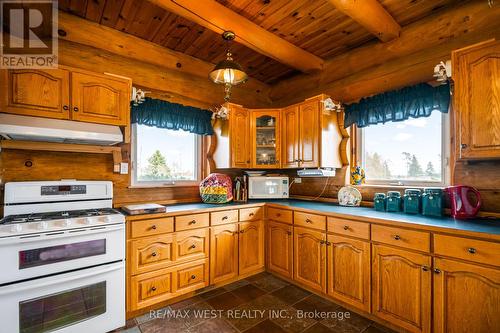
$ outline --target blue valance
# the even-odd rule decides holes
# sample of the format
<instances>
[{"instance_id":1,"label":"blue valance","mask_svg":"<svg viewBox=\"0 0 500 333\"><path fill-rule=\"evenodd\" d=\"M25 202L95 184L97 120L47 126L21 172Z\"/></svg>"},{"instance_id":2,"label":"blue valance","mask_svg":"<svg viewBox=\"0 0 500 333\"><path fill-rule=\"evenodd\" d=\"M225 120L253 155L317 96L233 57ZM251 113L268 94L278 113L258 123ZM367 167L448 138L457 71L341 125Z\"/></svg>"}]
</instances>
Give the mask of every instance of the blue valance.
<instances>
[{"instance_id":1,"label":"blue valance","mask_svg":"<svg viewBox=\"0 0 500 333\"><path fill-rule=\"evenodd\" d=\"M132 113L130 122L153 127L177 130L182 130L201 135L211 135L214 133L211 123L212 112L210 111L156 99L146 98L144 102L135 106L131 106Z\"/></svg>"},{"instance_id":2,"label":"blue valance","mask_svg":"<svg viewBox=\"0 0 500 333\"><path fill-rule=\"evenodd\" d=\"M345 116L344 125L346 128L354 124L360 127L365 127L369 125L389 122L390 121L403 121L411 118L427 117L431 115L432 111L436 110L444 113L448 112L450 100L450 91L449 84L433 87L425 83L403 88L399 90L387 92L370 97L361 99L359 103L350 104L345 107Z\"/></svg>"}]
</instances>

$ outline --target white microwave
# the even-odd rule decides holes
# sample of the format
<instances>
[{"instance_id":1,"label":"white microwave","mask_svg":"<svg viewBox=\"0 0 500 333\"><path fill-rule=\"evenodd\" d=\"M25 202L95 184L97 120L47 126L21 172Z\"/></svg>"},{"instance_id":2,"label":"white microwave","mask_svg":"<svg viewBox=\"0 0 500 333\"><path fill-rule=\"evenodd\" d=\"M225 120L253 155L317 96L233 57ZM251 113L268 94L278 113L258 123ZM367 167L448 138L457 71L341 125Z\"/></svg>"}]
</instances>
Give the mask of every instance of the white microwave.
<instances>
[{"instance_id":1,"label":"white microwave","mask_svg":"<svg viewBox=\"0 0 500 333\"><path fill-rule=\"evenodd\" d=\"M252 199L289 198L289 177L274 177L258 176L248 177L248 198Z\"/></svg>"}]
</instances>

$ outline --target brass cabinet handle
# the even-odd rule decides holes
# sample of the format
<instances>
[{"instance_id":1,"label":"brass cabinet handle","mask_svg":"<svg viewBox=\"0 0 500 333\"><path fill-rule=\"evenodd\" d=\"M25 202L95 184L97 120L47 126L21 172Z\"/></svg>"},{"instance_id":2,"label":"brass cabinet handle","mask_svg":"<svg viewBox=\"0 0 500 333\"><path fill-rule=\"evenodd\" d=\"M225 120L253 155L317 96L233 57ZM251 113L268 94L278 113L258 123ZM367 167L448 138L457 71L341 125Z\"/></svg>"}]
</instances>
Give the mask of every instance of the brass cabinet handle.
<instances>
[{"instance_id":1,"label":"brass cabinet handle","mask_svg":"<svg viewBox=\"0 0 500 333\"><path fill-rule=\"evenodd\" d=\"M156 291L156 287L154 286L152 286L151 289L152 291Z\"/></svg>"},{"instance_id":2,"label":"brass cabinet handle","mask_svg":"<svg viewBox=\"0 0 500 333\"><path fill-rule=\"evenodd\" d=\"M152 255L154 257L158 256L157 255L157 253L156 252L152 252L151 256Z\"/></svg>"},{"instance_id":3,"label":"brass cabinet handle","mask_svg":"<svg viewBox=\"0 0 500 333\"><path fill-rule=\"evenodd\" d=\"M466 144L462 144L460 145L461 149L465 149L469 146Z\"/></svg>"},{"instance_id":4,"label":"brass cabinet handle","mask_svg":"<svg viewBox=\"0 0 500 333\"><path fill-rule=\"evenodd\" d=\"M192 279L196 279L196 275L191 275L190 279L191 278Z\"/></svg>"},{"instance_id":5,"label":"brass cabinet handle","mask_svg":"<svg viewBox=\"0 0 500 333\"><path fill-rule=\"evenodd\" d=\"M190 247L190 249L195 249L196 247L195 243L194 245L193 243Z\"/></svg>"},{"instance_id":6,"label":"brass cabinet handle","mask_svg":"<svg viewBox=\"0 0 500 333\"><path fill-rule=\"evenodd\" d=\"M320 244L322 245L326 243L324 240L320 240Z\"/></svg>"},{"instance_id":7,"label":"brass cabinet handle","mask_svg":"<svg viewBox=\"0 0 500 333\"><path fill-rule=\"evenodd\" d=\"M254 216L254 213L252 212L250 213L249 214L250 217Z\"/></svg>"},{"instance_id":8,"label":"brass cabinet handle","mask_svg":"<svg viewBox=\"0 0 500 333\"><path fill-rule=\"evenodd\" d=\"M422 271L426 272L429 271L429 267L424 265L422 267Z\"/></svg>"},{"instance_id":9,"label":"brass cabinet handle","mask_svg":"<svg viewBox=\"0 0 500 333\"><path fill-rule=\"evenodd\" d=\"M476 249L471 247L472 248L468 248L467 251L471 254L475 254L476 253Z\"/></svg>"},{"instance_id":10,"label":"brass cabinet handle","mask_svg":"<svg viewBox=\"0 0 500 333\"><path fill-rule=\"evenodd\" d=\"M244 230L241 230L240 233L244 233Z\"/></svg>"},{"instance_id":11,"label":"brass cabinet handle","mask_svg":"<svg viewBox=\"0 0 500 333\"><path fill-rule=\"evenodd\" d=\"M308 218L304 221L307 223L312 223L312 221Z\"/></svg>"},{"instance_id":12,"label":"brass cabinet handle","mask_svg":"<svg viewBox=\"0 0 500 333\"><path fill-rule=\"evenodd\" d=\"M79 108L78 107L74 107L73 110L74 112L78 112L79 110Z\"/></svg>"},{"instance_id":13,"label":"brass cabinet handle","mask_svg":"<svg viewBox=\"0 0 500 333\"><path fill-rule=\"evenodd\" d=\"M224 216L223 215L222 220L227 220L228 218L228 216Z\"/></svg>"},{"instance_id":14,"label":"brass cabinet handle","mask_svg":"<svg viewBox=\"0 0 500 333\"><path fill-rule=\"evenodd\" d=\"M190 225L193 224L196 224L196 220L193 220L187 223Z\"/></svg>"},{"instance_id":15,"label":"brass cabinet handle","mask_svg":"<svg viewBox=\"0 0 500 333\"><path fill-rule=\"evenodd\" d=\"M151 228L151 229L156 230L157 229L156 225L152 225Z\"/></svg>"},{"instance_id":16,"label":"brass cabinet handle","mask_svg":"<svg viewBox=\"0 0 500 333\"><path fill-rule=\"evenodd\" d=\"M69 106L65 105L63 106L63 110L69 110Z\"/></svg>"},{"instance_id":17,"label":"brass cabinet handle","mask_svg":"<svg viewBox=\"0 0 500 333\"><path fill-rule=\"evenodd\" d=\"M395 240L399 240L402 238L398 235L394 235L393 238Z\"/></svg>"},{"instance_id":18,"label":"brass cabinet handle","mask_svg":"<svg viewBox=\"0 0 500 333\"><path fill-rule=\"evenodd\" d=\"M329 246L333 243L327 241L326 244L328 246Z\"/></svg>"},{"instance_id":19,"label":"brass cabinet handle","mask_svg":"<svg viewBox=\"0 0 500 333\"><path fill-rule=\"evenodd\" d=\"M348 224L347 226L346 224L343 228L344 230L348 230L349 228Z\"/></svg>"},{"instance_id":20,"label":"brass cabinet handle","mask_svg":"<svg viewBox=\"0 0 500 333\"><path fill-rule=\"evenodd\" d=\"M440 274L441 272L441 270L437 268L435 268L434 271L435 274Z\"/></svg>"}]
</instances>

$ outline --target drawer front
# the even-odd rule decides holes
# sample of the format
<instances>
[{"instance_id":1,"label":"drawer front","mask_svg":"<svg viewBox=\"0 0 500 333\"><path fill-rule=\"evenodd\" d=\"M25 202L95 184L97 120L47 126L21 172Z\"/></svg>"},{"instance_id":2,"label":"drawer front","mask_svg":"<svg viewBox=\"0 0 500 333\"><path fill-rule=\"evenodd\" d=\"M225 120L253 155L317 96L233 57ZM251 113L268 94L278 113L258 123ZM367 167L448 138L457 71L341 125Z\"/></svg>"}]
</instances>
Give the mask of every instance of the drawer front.
<instances>
[{"instance_id":1,"label":"drawer front","mask_svg":"<svg viewBox=\"0 0 500 333\"><path fill-rule=\"evenodd\" d=\"M250 208L240 209L239 213L240 215L240 221L250 221L261 220L263 217L263 207L252 207L254 208Z\"/></svg>"},{"instance_id":2,"label":"drawer front","mask_svg":"<svg viewBox=\"0 0 500 333\"><path fill-rule=\"evenodd\" d=\"M131 237L134 238L146 236L150 236L163 233L168 233L174 231L174 221L173 217L166 217L168 218L148 219L146 220L130 221L131 225Z\"/></svg>"},{"instance_id":3,"label":"drawer front","mask_svg":"<svg viewBox=\"0 0 500 333\"><path fill-rule=\"evenodd\" d=\"M163 269L153 272L139 275L131 277L130 282L130 305L132 311L147 307L174 297L174 287L175 271L172 269Z\"/></svg>"},{"instance_id":4,"label":"drawer front","mask_svg":"<svg viewBox=\"0 0 500 333\"><path fill-rule=\"evenodd\" d=\"M500 243L491 242L452 236L434 234L434 252L439 255L447 256L495 266L500 266Z\"/></svg>"},{"instance_id":5,"label":"drawer front","mask_svg":"<svg viewBox=\"0 0 500 333\"><path fill-rule=\"evenodd\" d=\"M132 275L146 272L167 267L175 263L174 244L174 238L172 234L164 234L162 235L139 239L130 241L130 256L129 254Z\"/></svg>"},{"instance_id":6,"label":"drawer front","mask_svg":"<svg viewBox=\"0 0 500 333\"><path fill-rule=\"evenodd\" d=\"M375 241L387 244L401 247L420 251L429 252L430 250L430 233L421 231L410 230L392 227L384 226L373 224L371 227L371 236L373 241Z\"/></svg>"},{"instance_id":7,"label":"drawer front","mask_svg":"<svg viewBox=\"0 0 500 333\"><path fill-rule=\"evenodd\" d=\"M300 226L312 228L325 231L326 229L326 216L319 215L301 212L294 212L294 223L296 226Z\"/></svg>"},{"instance_id":8,"label":"drawer front","mask_svg":"<svg viewBox=\"0 0 500 333\"><path fill-rule=\"evenodd\" d=\"M293 219L292 214L293 214L291 210L287 210L274 208L268 208L267 215L268 213L268 219L285 223L292 224Z\"/></svg>"},{"instance_id":9,"label":"drawer front","mask_svg":"<svg viewBox=\"0 0 500 333\"><path fill-rule=\"evenodd\" d=\"M209 268L208 259L200 261L179 268L177 271L177 292L186 292L207 286L208 286L208 280Z\"/></svg>"},{"instance_id":10,"label":"drawer front","mask_svg":"<svg viewBox=\"0 0 500 333\"><path fill-rule=\"evenodd\" d=\"M370 239L370 224L368 223L349 220L342 219L338 218L328 217L327 220L327 224L328 232L365 239Z\"/></svg>"},{"instance_id":11,"label":"drawer front","mask_svg":"<svg viewBox=\"0 0 500 333\"><path fill-rule=\"evenodd\" d=\"M227 210L229 211L212 212L211 215L211 224L212 226L238 222L238 210Z\"/></svg>"},{"instance_id":12,"label":"drawer front","mask_svg":"<svg viewBox=\"0 0 500 333\"><path fill-rule=\"evenodd\" d=\"M177 260L178 262L198 259L207 258L209 254L209 228L208 228L179 232L176 235L176 240Z\"/></svg>"},{"instance_id":13,"label":"drawer front","mask_svg":"<svg viewBox=\"0 0 500 333\"><path fill-rule=\"evenodd\" d=\"M175 230L180 231L194 229L204 227L209 227L209 213L202 213L200 214L195 214L179 216L175 216Z\"/></svg>"}]
</instances>

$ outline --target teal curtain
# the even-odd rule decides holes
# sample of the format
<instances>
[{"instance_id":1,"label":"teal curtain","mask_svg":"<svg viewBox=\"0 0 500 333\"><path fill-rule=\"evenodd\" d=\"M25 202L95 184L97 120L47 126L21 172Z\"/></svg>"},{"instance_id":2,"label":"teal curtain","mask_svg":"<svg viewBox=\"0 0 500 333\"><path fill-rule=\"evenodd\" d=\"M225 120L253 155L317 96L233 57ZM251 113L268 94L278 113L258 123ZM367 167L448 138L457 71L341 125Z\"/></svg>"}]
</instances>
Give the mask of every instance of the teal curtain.
<instances>
[{"instance_id":1,"label":"teal curtain","mask_svg":"<svg viewBox=\"0 0 500 333\"><path fill-rule=\"evenodd\" d=\"M144 102L135 106L131 103L131 122L148 126L176 130L182 130L201 135L210 135L214 134L211 122L212 113L210 111L156 99L146 98Z\"/></svg>"},{"instance_id":2,"label":"teal curtain","mask_svg":"<svg viewBox=\"0 0 500 333\"><path fill-rule=\"evenodd\" d=\"M350 104L345 107L345 116L344 125L346 128L354 124L360 127L365 127L369 125L384 123L391 121L397 122L406 120L410 118L429 117L433 111L448 112L450 100L450 91L449 84L433 87L425 83L403 88L399 90L387 92L370 97L361 99L359 103Z\"/></svg>"}]
</instances>

